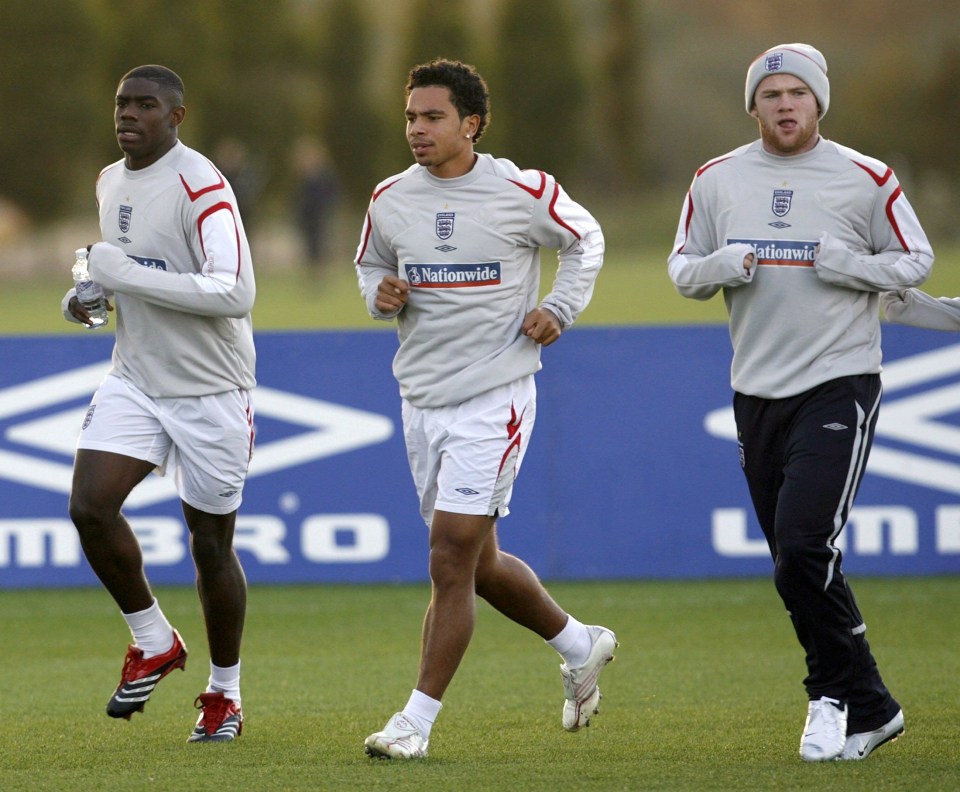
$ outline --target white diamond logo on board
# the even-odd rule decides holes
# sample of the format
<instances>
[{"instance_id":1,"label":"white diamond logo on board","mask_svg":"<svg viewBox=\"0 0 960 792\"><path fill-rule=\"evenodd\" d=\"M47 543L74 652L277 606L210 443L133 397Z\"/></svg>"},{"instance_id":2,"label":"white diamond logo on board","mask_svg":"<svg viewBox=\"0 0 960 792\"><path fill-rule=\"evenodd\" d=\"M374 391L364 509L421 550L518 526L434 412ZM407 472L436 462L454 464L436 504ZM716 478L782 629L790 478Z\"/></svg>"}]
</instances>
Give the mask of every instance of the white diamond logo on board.
<instances>
[{"instance_id":1,"label":"white diamond logo on board","mask_svg":"<svg viewBox=\"0 0 960 792\"><path fill-rule=\"evenodd\" d=\"M0 478L54 492L69 494L72 480L72 464L77 436L91 397L110 365L107 361L48 376L0 390L0 420L49 408L48 414L7 426L0 448ZM258 441L248 476L252 478L386 441L394 434L394 421L382 415L259 385L253 395L257 417L275 419L304 429L300 432L272 441ZM135 488L125 503L126 508L139 508L178 497L172 479L150 476ZM45 452L45 456L37 456L4 446L9 443ZM60 405L86 398L83 403L56 409ZM50 459L51 455L65 457L64 461Z\"/></svg>"}]
</instances>

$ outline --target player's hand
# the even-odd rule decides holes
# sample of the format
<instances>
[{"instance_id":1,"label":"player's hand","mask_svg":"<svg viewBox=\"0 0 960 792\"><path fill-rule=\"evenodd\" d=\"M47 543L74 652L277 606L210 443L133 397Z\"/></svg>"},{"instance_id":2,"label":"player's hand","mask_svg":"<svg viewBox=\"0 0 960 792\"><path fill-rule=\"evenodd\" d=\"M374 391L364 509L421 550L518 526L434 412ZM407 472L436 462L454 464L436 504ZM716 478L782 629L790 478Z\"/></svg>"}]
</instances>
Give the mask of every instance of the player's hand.
<instances>
[{"instance_id":1,"label":"player's hand","mask_svg":"<svg viewBox=\"0 0 960 792\"><path fill-rule=\"evenodd\" d=\"M385 276L379 284L375 302L376 309L385 314L392 314L398 312L408 302L410 287L408 282L395 276Z\"/></svg>"},{"instance_id":2,"label":"player's hand","mask_svg":"<svg viewBox=\"0 0 960 792\"><path fill-rule=\"evenodd\" d=\"M523 321L522 328L523 333L537 343L546 346L556 341L561 336L561 329L559 320L551 311L538 307L528 313Z\"/></svg>"},{"instance_id":3,"label":"player's hand","mask_svg":"<svg viewBox=\"0 0 960 792\"><path fill-rule=\"evenodd\" d=\"M80 322L87 325L92 325L89 313L76 296L72 296L68 303L68 310L70 314ZM112 303L107 299L105 299L105 306L108 311L114 311Z\"/></svg>"},{"instance_id":4,"label":"player's hand","mask_svg":"<svg viewBox=\"0 0 960 792\"><path fill-rule=\"evenodd\" d=\"M744 274L750 274L751 269L755 266L756 262L756 256L752 253L748 253L745 257L743 261Z\"/></svg>"}]
</instances>

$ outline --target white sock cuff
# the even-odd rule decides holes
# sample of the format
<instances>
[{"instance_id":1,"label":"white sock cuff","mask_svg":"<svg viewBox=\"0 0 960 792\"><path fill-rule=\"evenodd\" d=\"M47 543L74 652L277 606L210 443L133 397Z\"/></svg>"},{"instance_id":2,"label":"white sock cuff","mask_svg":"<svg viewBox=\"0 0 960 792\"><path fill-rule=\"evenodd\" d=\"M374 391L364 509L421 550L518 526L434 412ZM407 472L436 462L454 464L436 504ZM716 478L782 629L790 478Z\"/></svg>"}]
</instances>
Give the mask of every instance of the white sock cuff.
<instances>
[{"instance_id":1,"label":"white sock cuff","mask_svg":"<svg viewBox=\"0 0 960 792\"><path fill-rule=\"evenodd\" d=\"M431 724L435 721L442 707L442 703L438 700L432 698L414 688L406 705L403 710L403 712Z\"/></svg>"},{"instance_id":2,"label":"white sock cuff","mask_svg":"<svg viewBox=\"0 0 960 792\"><path fill-rule=\"evenodd\" d=\"M122 614L128 625L132 631L149 624L159 616L163 616L156 598L155 597L151 606L143 610L131 613L124 613Z\"/></svg>"},{"instance_id":3,"label":"white sock cuff","mask_svg":"<svg viewBox=\"0 0 960 792\"><path fill-rule=\"evenodd\" d=\"M240 674L241 662L229 667L222 667L210 664L210 674L207 692L223 692L226 697L234 701L239 705L240 701Z\"/></svg>"},{"instance_id":4,"label":"white sock cuff","mask_svg":"<svg viewBox=\"0 0 960 792\"><path fill-rule=\"evenodd\" d=\"M133 638L133 643L143 651L145 659L170 651L173 644L173 629L160 608L158 601L154 599L153 603L148 609L128 614L122 614L129 628Z\"/></svg>"},{"instance_id":5,"label":"white sock cuff","mask_svg":"<svg viewBox=\"0 0 960 792\"><path fill-rule=\"evenodd\" d=\"M552 639L545 642L560 654L563 655L570 651L577 643L583 634L585 626L572 616L568 614L568 619L563 629Z\"/></svg>"}]
</instances>

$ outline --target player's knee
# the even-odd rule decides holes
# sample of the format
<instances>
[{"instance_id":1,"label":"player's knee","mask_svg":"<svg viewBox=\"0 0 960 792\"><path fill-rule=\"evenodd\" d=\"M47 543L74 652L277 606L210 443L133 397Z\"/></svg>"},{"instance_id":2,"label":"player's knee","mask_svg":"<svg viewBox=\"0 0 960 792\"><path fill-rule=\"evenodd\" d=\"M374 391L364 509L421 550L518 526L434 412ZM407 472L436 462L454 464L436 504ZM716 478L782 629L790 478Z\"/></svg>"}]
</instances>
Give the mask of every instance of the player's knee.
<instances>
[{"instance_id":1,"label":"player's knee","mask_svg":"<svg viewBox=\"0 0 960 792\"><path fill-rule=\"evenodd\" d=\"M68 512L71 519L81 536L107 524L117 515L106 508L103 502L97 499L86 497L79 493L72 493L68 505Z\"/></svg>"},{"instance_id":2,"label":"player's knee","mask_svg":"<svg viewBox=\"0 0 960 792\"><path fill-rule=\"evenodd\" d=\"M438 543L431 547L429 559L429 572L432 583L438 587L452 587L473 581L475 570L475 557L468 553L464 552L462 547L447 543Z\"/></svg>"},{"instance_id":3,"label":"player's knee","mask_svg":"<svg viewBox=\"0 0 960 792\"><path fill-rule=\"evenodd\" d=\"M214 572L232 563L234 553L231 540L219 532L199 530L191 533L191 551L197 570Z\"/></svg>"}]
</instances>

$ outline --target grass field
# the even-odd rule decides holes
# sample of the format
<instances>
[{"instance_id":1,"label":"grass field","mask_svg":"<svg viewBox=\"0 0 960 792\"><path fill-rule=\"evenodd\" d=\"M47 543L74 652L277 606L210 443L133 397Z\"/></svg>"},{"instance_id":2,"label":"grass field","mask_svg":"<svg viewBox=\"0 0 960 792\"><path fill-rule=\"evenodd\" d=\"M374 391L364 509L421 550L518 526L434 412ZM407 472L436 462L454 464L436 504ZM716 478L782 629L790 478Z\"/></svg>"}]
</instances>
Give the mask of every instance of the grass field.
<instances>
[{"instance_id":1,"label":"grass field","mask_svg":"<svg viewBox=\"0 0 960 792\"><path fill-rule=\"evenodd\" d=\"M206 682L207 656L195 593L187 588L159 589L158 596L192 650L186 673L173 673L158 688L145 711L128 722L109 719L102 710L117 681L128 634L109 597L100 590L0 592L0 787L4 790L393 790L741 790L956 790L960 785L960 722L956 681L960 672L960 577L854 581L885 678L905 708L906 736L859 763L804 764L796 753L805 712L802 654L770 581L556 583L550 589L564 606L586 620L616 629L622 647L602 678L603 707L589 729L570 735L560 728L561 691L557 656L537 638L481 604L475 640L447 695L425 763L373 761L363 756L362 739L404 703L415 678L419 627L429 590L424 586L252 587L243 657L244 733L234 745L188 745L185 741L195 718L189 706Z\"/></svg>"}]
</instances>

